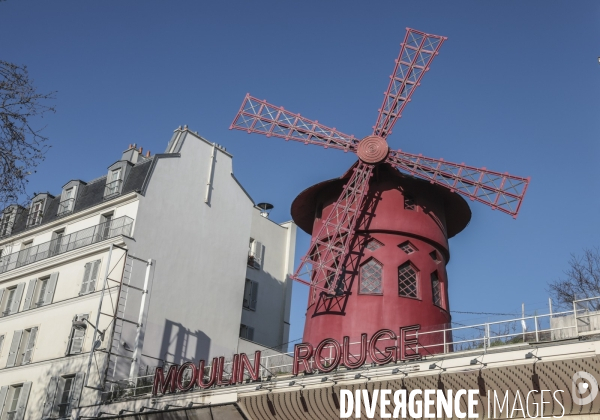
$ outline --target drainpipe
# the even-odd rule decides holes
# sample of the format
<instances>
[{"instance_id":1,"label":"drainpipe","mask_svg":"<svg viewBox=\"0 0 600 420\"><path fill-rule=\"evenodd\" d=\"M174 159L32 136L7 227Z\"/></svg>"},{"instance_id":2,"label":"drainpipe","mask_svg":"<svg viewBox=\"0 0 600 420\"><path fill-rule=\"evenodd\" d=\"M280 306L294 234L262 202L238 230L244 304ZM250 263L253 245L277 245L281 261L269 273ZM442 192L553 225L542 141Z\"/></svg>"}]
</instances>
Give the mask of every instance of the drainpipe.
<instances>
[{"instance_id":1,"label":"drainpipe","mask_svg":"<svg viewBox=\"0 0 600 420\"><path fill-rule=\"evenodd\" d=\"M210 205L209 201L210 199L210 195L212 187L212 183L214 172L215 161L216 155L216 143L213 143L212 150L211 159L209 167L209 171L207 183L207 187L204 201L205 203Z\"/></svg>"}]
</instances>

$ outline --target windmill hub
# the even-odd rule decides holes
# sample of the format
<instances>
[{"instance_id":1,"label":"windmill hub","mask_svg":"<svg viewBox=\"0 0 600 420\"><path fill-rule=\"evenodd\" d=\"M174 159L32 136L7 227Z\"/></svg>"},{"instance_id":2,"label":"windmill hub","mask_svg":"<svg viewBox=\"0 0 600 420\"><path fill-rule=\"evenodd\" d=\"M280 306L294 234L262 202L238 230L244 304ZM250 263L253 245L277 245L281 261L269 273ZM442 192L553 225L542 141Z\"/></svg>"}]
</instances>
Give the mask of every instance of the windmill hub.
<instances>
[{"instance_id":1,"label":"windmill hub","mask_svg":"<svg viewBox=\"0 0 600 420\"><path fill-rule=\"evenodd\" d=\"M382 162L387 158L389 151L389 146L384 138L376 135L372 135L366 137L359 142L357 149L357 156L364 162L370 164L374 164Z\"/></svg>"}]
</instances>

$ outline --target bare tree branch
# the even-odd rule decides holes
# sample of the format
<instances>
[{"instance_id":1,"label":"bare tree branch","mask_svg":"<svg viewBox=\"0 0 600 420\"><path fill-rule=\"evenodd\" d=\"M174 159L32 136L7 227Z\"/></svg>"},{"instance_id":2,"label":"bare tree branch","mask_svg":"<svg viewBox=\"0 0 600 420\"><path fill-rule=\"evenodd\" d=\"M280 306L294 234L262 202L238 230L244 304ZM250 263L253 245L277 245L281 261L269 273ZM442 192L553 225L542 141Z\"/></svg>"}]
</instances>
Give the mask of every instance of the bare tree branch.
<instances>
[{"instance_id":1,"label":"bare tree branch","mask_svg":"<svg viewBox=\"0 0 600 420\"><path fill-rule=\"evenodd\" d=\"M565 272L565 278L560 279L553 281L548 284L550 293L556 302L560 305L570 305L575 299L582 299L600 296L600 249L596 247L592 249L585 249L582 256L571 255L569 262L569 267Z\"/></svg>"},{"instance_id":2,"label":"bare tree branch","mask_svg":"<svg viewBox=\"0 0 600 420\"><path fill-rule=\"evenodd\" d=\"M0 203L4 209L8 204L16 203L26 192L27 178L44 159L45 154L49 147L44 143L49 139L40 133L43 128L36 128L32 126L32 120L49 112L55 112L55 108L46 102L55 99L55 92L45 93L37 93L32 81L29 77L26 66L21 66L0 60Z\"/></svg>"}]
</instances>

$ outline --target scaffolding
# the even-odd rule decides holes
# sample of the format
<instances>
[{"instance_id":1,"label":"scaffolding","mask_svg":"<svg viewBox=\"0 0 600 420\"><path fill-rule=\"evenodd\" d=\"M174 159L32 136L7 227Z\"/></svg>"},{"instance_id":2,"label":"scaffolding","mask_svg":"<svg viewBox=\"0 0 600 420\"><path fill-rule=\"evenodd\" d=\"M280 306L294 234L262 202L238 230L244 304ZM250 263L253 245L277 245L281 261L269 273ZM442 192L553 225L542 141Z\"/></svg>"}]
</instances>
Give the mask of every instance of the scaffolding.
<instances>
[{"instance_id":1,"label":"scaffolding","mask_svg":"<svg viewBox=\"0 0 600 420\"><path fill-rule=\"evenodd\" d=\"M148 297L151 291L155 264L154 260L141 258L130 254L128 249L112 244L108 254L94 327L91 350L88 359L84 387L103 392L112 390L117 386L122 386L130 383L133 378L137 376L143 343L149 301ZM95 381L89 380L94 375Z\"/></svg>"}]
</instances>

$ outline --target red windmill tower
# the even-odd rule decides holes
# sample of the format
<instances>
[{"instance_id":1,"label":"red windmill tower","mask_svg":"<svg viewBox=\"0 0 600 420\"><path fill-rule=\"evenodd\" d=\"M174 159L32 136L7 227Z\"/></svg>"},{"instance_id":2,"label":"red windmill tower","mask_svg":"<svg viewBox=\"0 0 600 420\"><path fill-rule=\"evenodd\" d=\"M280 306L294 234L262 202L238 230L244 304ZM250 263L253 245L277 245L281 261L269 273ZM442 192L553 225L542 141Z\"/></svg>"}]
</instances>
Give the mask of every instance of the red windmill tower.
<instances>
[{"instance_id":1,"label":"red windmill tower","mask_svg":"<svg viewBox=\"0 0 600 420\"><path fill-rule=\"evenodd\" d=\"M330 337L341 343L344 335L357 342L361 333L372 334L380 329L419 324L422 331L444 328L450 321L446 267L449 257L448 239L465 228L471 217L469 206L459 194L516 217L530 179L425 157L390 149L386 140L446 38L421 32L408 28L372 134L362 139L358 139L248 95L230 128L357 153L358 161L341 178L319 183L302 192L292 203L292 217L301 229L312 235L310 248L293 276L295 280L310 286L304 342L315 343ZM441 351L441 347L431 345L441 338L426 335L418 341L431 353Z\"/></svg>"}]
</instances>

